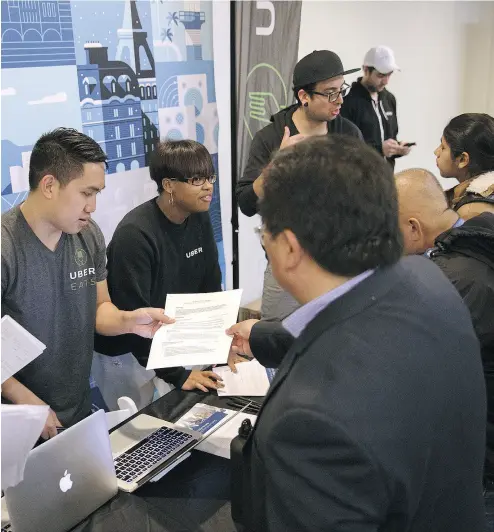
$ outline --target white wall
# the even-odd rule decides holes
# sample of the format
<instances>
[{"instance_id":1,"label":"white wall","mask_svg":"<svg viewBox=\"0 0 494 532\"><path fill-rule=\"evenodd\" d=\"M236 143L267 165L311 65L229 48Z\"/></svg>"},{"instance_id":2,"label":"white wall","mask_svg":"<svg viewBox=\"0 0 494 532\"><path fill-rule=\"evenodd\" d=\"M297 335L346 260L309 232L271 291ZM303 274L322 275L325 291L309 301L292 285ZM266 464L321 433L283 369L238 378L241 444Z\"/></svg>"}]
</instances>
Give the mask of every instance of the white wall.
<instances>
[{"instance_id":1,"label":"white wall","mask_svg":"<svg viewBox=\"0 0 494 532\"><path fill-rule=\"evenodd\" d=\"M231 107L230 48L225 44L230 42L230 3L226 0L216 0L213 4L213 44L215 87L219 123L218 154L219 173L222 177L220 198L224 252L226 268L226 289L231 289L233 285L232 270L232 226L231 222L232 206L232 195L231 176L232 172L231 151Z\"/></svg>"},{"instance_id":2,"label":"white wall","mask_svg":"<svg viewBox=\"0 0 494 532\"><path fill-rule=\"evenodd\" d=\"M419 166L437 173L433 151L437 147L444 127L452 117L466 111L487 112L494 87L487 88L486 80L494 52L493 27L494 19L493 2L452 2L432 1L428 2L320 1L303 1L299 51L299 59L316 49L330 49L339 54L346 68L360 67L366 51L373 46L383 44L392 48L401 71L394 74L388 87L397 97L400 140L417 142L410 155L397 161L396 170ZM347 76L347 82L354 81L361 73ZM448 188L453 184L450 180L445 183Z\"/></svg>"}]
</instances>

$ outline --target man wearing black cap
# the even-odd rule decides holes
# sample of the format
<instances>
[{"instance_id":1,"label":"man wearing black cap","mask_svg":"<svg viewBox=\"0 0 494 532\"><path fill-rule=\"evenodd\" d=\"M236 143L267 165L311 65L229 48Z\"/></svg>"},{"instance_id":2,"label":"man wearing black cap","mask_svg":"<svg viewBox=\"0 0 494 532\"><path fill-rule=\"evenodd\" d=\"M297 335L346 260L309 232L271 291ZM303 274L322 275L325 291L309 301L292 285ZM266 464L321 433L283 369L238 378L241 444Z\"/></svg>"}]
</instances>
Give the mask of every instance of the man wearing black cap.
<instances>
[{"instance_id":1,"label":"man wearing black cap","mask_svg":"<svg viewBox=\"0 0 494 532\"><path fill-rule=\"evenodd\" d=\"M334 133L345 134L363 139L361 132L352 122L340 116L340 109L349 87L344 81L344 75L360 71L358 68L345 71L341 60L336 53L326 50L315 51L301 59L295 66L293 80L293 90L297 103L282 110L271 117L271 123L255 134L251 146L248 161L243 175L236 185L236 196L240 210L247 216L251 217L257 213L257 202L262 190L263 172L275 151L286 148L310 136L327 135ZM264 278L261 313L262 319L273 320L282 320L298 307L298 303L286 292L281 289L273 277L268 263Z\"/></svg>"},{"instance_id":2,"label":"man wearing black cap","mask_svg":"<svg viewBox=\"0 0 494 532\"><path fill-rule=\"evenodd\" d=\"M345 84L343 76L361 70L357 68L345 71L340 58L336 53L326 50L315 51L301 59L295 66L293 80L293 90L297 103L282 110L271 117L272 123L257 132L252 141L248 161L243 175L236 185L236 196L241 212L250 217L257 213L257 200L261 193L263 177L262 172L276 150L285 148L309 136L337 133L363 138L359 129L348 120L340 116L340 109L349 86Z\"/></svg>"}]
</instances>

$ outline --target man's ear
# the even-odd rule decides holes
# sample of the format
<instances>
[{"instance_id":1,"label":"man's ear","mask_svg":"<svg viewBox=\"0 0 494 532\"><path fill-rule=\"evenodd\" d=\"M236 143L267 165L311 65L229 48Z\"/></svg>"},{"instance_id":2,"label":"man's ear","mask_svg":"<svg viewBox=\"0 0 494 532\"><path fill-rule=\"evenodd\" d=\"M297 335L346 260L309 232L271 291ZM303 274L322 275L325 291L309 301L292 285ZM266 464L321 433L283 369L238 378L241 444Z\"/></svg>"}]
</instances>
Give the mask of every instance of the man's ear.
<instances>
[{"instance_id":1,"label":"man's ear","mask_svg":"<svg viewBox=\"0 0 494 532\"><path fill-rule=\"evenodd\" d=\"M303 106L309 102L310 100L310 94L305 91L304 89L300 89L298 92L298 96Z\"/></svg>"},{"instance_id":2,"label":"man's ear","mask_svg":"<svg viewBox=\"0 0 494 532\"><path fill-rule=\"evenodd\" d=\"M421 240L423 235L423 231L420 222L415 218L409 218L408 220L408 224L410 231L411 240L415 242L417 242Z\"/></svg>"},{"instance_id":3,"label":"man's ear","mask_svg":"<svg viewBox=\"0 0 494 532\"><path fill-rule=\"evenodd\" d=\"M284 248L286 260L286 269L294 269L299 265L305 254L305 252L296 236L291 230L287 229L282 232L279 236L283 237L284 241Z\"/></svg>"},{"instance_id":4,"label":"man's ear","mask_svg":"<svg viewBox=\"0 0 494 532\"><path fill-rule=\"evenodd\" d=\"M48 199L53 199L54 195L60 187L60 183L52 174L48 174L43 176L38 185L38 190Z\"/></svg>"}]
</instances>

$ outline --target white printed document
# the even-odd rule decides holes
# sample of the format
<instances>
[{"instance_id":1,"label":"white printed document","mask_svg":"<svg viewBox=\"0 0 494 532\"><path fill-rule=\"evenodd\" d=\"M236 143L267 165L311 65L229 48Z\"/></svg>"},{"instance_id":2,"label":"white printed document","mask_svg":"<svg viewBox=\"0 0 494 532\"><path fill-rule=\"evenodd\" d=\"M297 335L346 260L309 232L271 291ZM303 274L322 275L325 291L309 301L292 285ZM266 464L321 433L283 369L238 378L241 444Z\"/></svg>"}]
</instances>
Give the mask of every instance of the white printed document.
<instances>
[{"instance_id":1,"label":"white printed document","mask_svg":"<svg viewBox=\"0 0 494 532\"><path fill-rule=\"evenodd\" d=\"M177 321L170 325L163 325L156 333L152 342L147 369L187 366L217 364L226 363L232 339L224 331L236 323L241 300L242 290L233 290L223 292L200 294L168 294L164 313Z\"/></svg>"},{"instance_id":2,"label":"white printed document","mask_svg":"<svg viewBox=\"0 0 494 532\"><path fill-rule=\"evenodd\" d=\"M16 485L23 480L25 466L29 453L42 433L46 421L49 413L49 405L1 405L1 459L2 465L1 486L2 490Z\"/></svg>"},{"instance_id":3,"label":"white printed document","mask_svg":"<svg viewBox=\"0 0 494 532\"><path fill-rule=\"evenodd\" d=\"M238 363L236 365L237 373L233 373L228 366L213 369L223 380L224 388L218 389L217 392L219 396L265 396L276 371L275 369L263 367L256 359L251 361Z\"/></svg>"},{"instance_id":4,"label":"white printed document","mask_svg":"<svg viewBox=\"0 0 494 532\"><path fill-rule=\"evenodd\" d=\"M1 383L16 373L40 355L47 347L9 316L4 316L1 320L1 345L2 349L1 366Z\"/></svg>"}]
</instances>

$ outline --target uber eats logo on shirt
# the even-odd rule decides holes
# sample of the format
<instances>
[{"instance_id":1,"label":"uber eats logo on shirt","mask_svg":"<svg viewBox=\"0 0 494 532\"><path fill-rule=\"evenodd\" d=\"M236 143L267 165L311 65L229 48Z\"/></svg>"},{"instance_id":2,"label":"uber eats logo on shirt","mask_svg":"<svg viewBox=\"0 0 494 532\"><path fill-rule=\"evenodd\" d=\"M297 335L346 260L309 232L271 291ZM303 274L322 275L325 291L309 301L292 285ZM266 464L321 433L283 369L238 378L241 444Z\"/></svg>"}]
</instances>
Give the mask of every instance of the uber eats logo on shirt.
<instances>
[{"instance_id":1,"label":"uber eats logo on shirt","mask_svg":"<svg viewBox=\"0 0 494 532\"><path fill-rule=\"evenodd\" d=\"M89 286L96 284L95 273L95 268L83 268L87 263L88 257L86 251L80 248L77 248L74 255L74 260L77 265L81 269L69 273L70 279L77 282L71 282L71 290L77 290Z\"/></svg>"}]
</instances>

